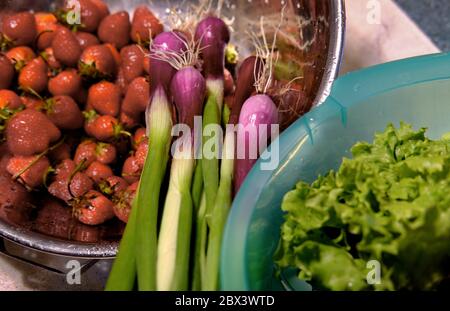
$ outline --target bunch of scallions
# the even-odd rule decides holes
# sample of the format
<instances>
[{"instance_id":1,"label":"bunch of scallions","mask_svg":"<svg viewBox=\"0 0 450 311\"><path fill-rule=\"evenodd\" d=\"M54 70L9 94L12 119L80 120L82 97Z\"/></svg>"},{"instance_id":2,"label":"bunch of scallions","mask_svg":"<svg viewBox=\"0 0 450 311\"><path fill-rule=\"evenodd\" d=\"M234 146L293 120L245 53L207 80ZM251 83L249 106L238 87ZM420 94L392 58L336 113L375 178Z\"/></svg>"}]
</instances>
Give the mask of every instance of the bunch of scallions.
<instances>
[{"instance_id":1,"label":"bunch of scallions","mask_svg":"<svg viewBox=\"0 0 450 311\"><path fill-rule=\"evenodd\" d=\"M249 146L252 141L258 141L260 124L270 125L279 123L277 108L270 96L266 94L272 82L274 62L276 34L272 45L268 47L264 32L261 39L254 36L256 53L242 61L238 71L233 103L228 122L229 126L238 124L244 127L227 127L219 148L212 149L213 156L199 157L195 146L194 117L202 116L203 130L199 135L205 151L205 143L214 135L204 130L208 125L222 126L222 115L224 107L224 83L225 49L230 39L230 32L225 22L218 17L208 16L200 21L192 34L176 31L163 32L154 38L150 47L150 71L151 99L146 112L147 135L149 139L149 149L128 223L106 286L106 290L219 290L220 252L224 229L232 202L233 194L237 192L242 182L256 160L251 158L248 151L243 159L235 160L237 145ZM189 133L176 139L172 137L183 130L175 124L186 125ZM170 174L167 190L164 180ZM247 127L255 130L246 132L241 129Z\"/></svg>"}]
</instances>

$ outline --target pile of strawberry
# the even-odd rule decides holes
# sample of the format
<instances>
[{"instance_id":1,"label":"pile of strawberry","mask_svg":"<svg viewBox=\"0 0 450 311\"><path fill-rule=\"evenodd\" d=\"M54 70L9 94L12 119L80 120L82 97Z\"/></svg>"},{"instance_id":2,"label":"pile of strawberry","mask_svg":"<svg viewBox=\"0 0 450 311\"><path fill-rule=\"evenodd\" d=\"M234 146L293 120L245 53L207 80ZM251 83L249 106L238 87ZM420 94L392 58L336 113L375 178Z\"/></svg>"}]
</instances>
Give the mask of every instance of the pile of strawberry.
<instances>
[{"instance_id":1,"label":"pile of strawberry","mask_svg":"<svg viewBox=\"0 0 450 311\"><path fill-rule=\"evenodd\" d=\"M6 171L27 190L54 197L73 209L73 215L81 222L88 225L99 225L115 217L127 223L131 203L141 174L148 147L143 116L149 100L149 83L147 77L149 66L145 48L151 38L163 31L161 23L146 6L136 8L132 18L124 11L111 14L102 0L79 0L81 7L81 25L67 24L69 14L72 9L66 5L54 12L24 12L5 14L0 22L0 145L5 144L0 158L7 158Z\"/></svg>"}]
</instances>

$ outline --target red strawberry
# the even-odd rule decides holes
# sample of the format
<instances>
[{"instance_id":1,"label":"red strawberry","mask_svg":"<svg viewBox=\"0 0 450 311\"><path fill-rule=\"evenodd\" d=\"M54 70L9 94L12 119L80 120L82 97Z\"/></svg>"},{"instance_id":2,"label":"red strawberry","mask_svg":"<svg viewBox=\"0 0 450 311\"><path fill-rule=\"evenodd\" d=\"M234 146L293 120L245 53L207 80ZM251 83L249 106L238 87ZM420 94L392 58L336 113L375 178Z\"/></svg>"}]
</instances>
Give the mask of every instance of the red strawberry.
<instances>
[{"instance_id":1,"label":"red strawberry","mask_svg":"<svg viewBox=\"0 0 450 311\"><path fill-rule=\"evenodd\" d=\"M87 47L96 45L100 44L100 43L97 37L94 35L90 33L78 31L75 35L77 39L82 50L86 49Z\"/></svg>"},{"instance_id":2,"label":"red strawberry","mask_svg":"<svg viewBox=\"0 0 450 311\"><path fill-rule=\"evenodd\" d=\"M121 68L122 69L124 78L127 84L134 80L136 78L144 74L144 57L145 57L143 48L142 48L137 45L130 45L122 48L120 53L122 61Z\"/></svg>"},{"instance_id":3,"label":"red strawberry","mask_svg":"<svg viewBox=\"0 0 450 311\"><path fill-rule=\"evenodd\" d=\"M0 91L0 109L2 108L17 109L23 106L23 103L20 97L14 92L9 90L3 89L1 90Z\"/></svg>"},{"instance_id":4,"label":"red strawberry","mask_svg":"<svg viewBox=\"0 0 450 311\"><path fill-rule=\"evenodd\" d=\"M131 38L135 43L142 42L146 42L150 40L150 33L153 38L159 34L163 31L163 26L156 16L149 10L147 6L142 5L135 10L132 22L131 34Z\"/></svg>"},{"instance_id":5,"label":"red strawberry","mask_svg":"<svg viewBox=\"0 0 450 311\"><path fill-rule=\"evenodd\" d=\"M74 98L79 95L82 88L82 80L75 69L68 69L61 72L56 76L50 79L48 85L49 92L54 96L61 95L65 95L70 96Z\"/></svg>"},{"instance_id":6,"label":"red strawberry","mask_svg":"<svg viewBox=\"0 0 450 311\"><path fill-rule=\"evenodd\" d=\"M97 150L97 146L95 142L91 140L85 140L77 147L74 158L75 163L78 164L84 161L85 165L88 166L92 163L97 160L97 156L96 154Z\"/></svg>"},{"instance_id":7,"label":"red strawberry","mask_svg":"<svg viewBox=\"0 0 450 311\"><path fill-rule=\"evenodd\" d=\"M77 219L81 222L88 225L98 225L103 223L113 218L114 217L113 204L109 199L99 192L91 190L85 195L83 200L75 207L75 214Z\"/></svg>"},{"instance_id":8,"label":"red strawberry","mask_svg":"<svg viewBox=\"0 0 450 311\"><path fill-rule=\"evenodd\" d=\"M140 117L138 116L130 116L123 112L121 112L120 115L120 122L126 130L127 129L131 129L139 125L140 119Z\"/></svg>"},{"instance_id":9,"label":"red strawberry","mask_svg":"<svg viewBox=\"0 0 450 311\"><path fill-rule=\"evenodd\" d=\"M145 56L144 59L144 71L148 74L150 74L150 58L149 56Z\"/></svg>"},{"instance_id":10,"label":"red strawberry","mask_svg":"<svg viewBox=\"0 0 450 311\"><path fill-rule=\"evenodd\" d=\"M57 71L62 67L61 63L55 58L53 49L51 47L47 47L41 54L41 55L47 63L48 67L56 72Z\"/></svg>"},{"instance_id":11,"label":"red strawberry","mask_svg":"<svg viewBox=\"0 0 450 311\"><path fill-rule=\"evenodd\" d=\"M34 97L33 97L29 95L24 95L26 96L21 96L22 103L23 103L25 107L31 109L39 111L45 106L45 102L41 99Z\"/></svg>"},{"instance_id":12,"label":"red strawberry","mask_svg":"<svg viewBox=\"0 0 450 311\"><path fill-rule=\"evenodd\" d=\"M58 95L46 101L46 113L49 118L56 126L62 130L73 130L78 129L83 127L84 118L77 104L71 97L63 95Z\"/></svg>"},{"instance_id":13,"label":"red strawberry","mask_svg":"<svg viewBox=\"0 0 450 311\"><path fill-rule=\"evenodd\" d=\"M76 37L68 28L60 26L56 32L51 46L53 50L55 58L61 63L67 66L72 67L76 66L80 57L82 50L80 45Z\"/></svg>"},{"instance_id":14,"label":"red strawberry","mask_svg":"<svg viewBox=\"0 0 450 311\"><path fill-rule=\"evenodd\" d=\"M23 45L31 45L35 39L37 32L35 19L32 13L28 12L21 12L16 14L10 15L5 17L2 22L2 31L9 41L12 41L16 46Z\"/></svg>"},{"instance_id":15,"label":"red strawberry","mask_svg":"<svg viewBox=\"0 0 450 311\"><path fill-rule=\"evenodd\" d=\"M0 89L4 89L9 88L11 84L14 77L15 72L14 71L14 67L10 60L5 56L2 54L0 54L0 73L1 71L0 78Z\"/></svg>"},{"instance_id":16,"label":"red strawberry","mask_svg":"<svg viewBox=\"0 0 450 311\"><path fill-rule=\"evenodd\" d=\"M148 81L143 77L139 77L134 79L128 87L127 91L122 107L122 111L128 115L137 118L139 114L145 111L148 104L150 100L150 85Z\"/></svg>"},{"instance_id":17,"label":"red strawberry","mask_svg":"<svg viewBox=\"0 0 450 311\"><path fill-rule=\"evenodd\" d=\"M117 157L117 151L115 146L111 144L100 142L99 141L96 145L96 150L95 152L97 161L104 164L111 164L115 162Z\"/></svg>"},{"instance_id":18,"label":"red strawberry","mask_svg":"<svg viewBox=\"0 0 450 311\"><path fill-rule=\"evenodd\" d=\"M101 13L98 7L90 0L76 0L79 5L81 15L80 17L81 21L81 25L75 25L81 30L89 32L95 32L102 18ZM67 12L78 9L76 7L72 7L71 4L74 2L66 1L64 9Z\"/></svg>"},{"instance_id":19,"label":"red strawberry","mask_svg":"<svg viewBox=\"0 0 450 311\"><path fill-rule=\"evenodd\" d=\"M91 86L89 90L87 103L89 107L95 109L99 114L103 115L107 115L115 117L119 115L120 106L121 102L121 97L120 90L118 86L110 82L103 81L98 83Z\"/></svg>"},{"instance_id":20,"label":"red strawberry","mask_svg":"<svg viewBox=\"0 0 450 311\"><path fill-rule=\"evenodd\" d=\"M104 45L109 49L114 59L116 67L116 71L120 68L121 62L121 58L120 54L115 46L109 43L105 43Z\"/></svg>"},{"instance_id":21,"label":"red strawberry","mask_svg":"<svg viewBox=\"0 0 450 311\"><path fill-rule=\"evenodd\" d=\"M37 44L38 49L43 50L50 47L56 31L58 27L58 21L55 15L51 13L43 12L39 12L34 14L36 24L37 36L38 37Z\"/></svg>"},{"instance_id":22,"label":"red strawberry","mask_svg":"<svg viewBox=\"0 0 450 311\"><path fill-rule=\"evenodd\" d=\"M66 143L61 143L58 147L54 149L49 152L48 156L52 162L53 161L55 163L59 163L63 161L71 158L71 149L70 145Z\"/></svg>"},{"instance_id":23,"label":"red strawberry","mask_svg":"<svg viewBox=\"0 0 450 311\"><path fill-rule=\"evenodd\" d=\"M147 155L148 151L148 141L145 141L138 145L135 155L136 161L140 168L143 169Z\"/></svg>"},{"instance_id":24,"label":"red strawberry","mask_svg":"<svg viewBox=\"0 0 450 311\"><path fill-rule=\"evenodd\" d=\"M7 166L7 171L15 178L17 178L23 183L30 188L33 189L42 185L43 184L44 176L48 170L50 166L49 160L45 157L31 156L15 156L10 159Z\"/></svg>"},{"instance_id":25,"label":"red strawberry","mask_svg":"<svg viewBox=\"0 0 450 311\"><path fill-rule=\"evenodd\" d=\"M6 55L14 66L17 71L19 71L28 63L32 60L36 58L34 51L30 48L26 46L20 46L10 49L6 54Z\"/></svg>"},{"instance_id":26,"label":"red strawberry","mask_svg":"<svg viewBox=\"0 0 450 311\"><path fill-rule=\"evenodd\" d=\"M139 147L140 144L147 141L148 139L146 135L146 128L140 127L142 128L138 128L135 132L132 139L132 146L135 148Z\"/></svg>"},{"instance_id":27,"label":"red strawberry","mask_svg":"<svg viewBox=\"0 0 450 311\"><path fill-rule=\"evenodd\" d=\"M130 37L131 25L129 15L126 11L121 11L114 14L108 16L104 18L101 22L99 26L98 32L98 36L101 41L105 43L110 43L119 49L129 43Z\"/></svg>"},{"instance_id":28,"label":"red strawberry","mask_svg":"<svg viewBox=\"0 0 450 311\"><path fill-rule=\"evenodd\" d=\"M103 0L91 0L91 1L97 8L99 12L101 20L103 19L110 14L110 12L108 6L105 4Z\"/></svg>"},{"instance_id":29,"label":"red strawberry","mask_svg":"<svg viewBox=\"0 0 450 311\"><path fill-rule=\"evenodd\" d=\"M30 156L31 155L41 153L48 149L51 143L55 142L60 138L61 134L59 130L46 115L38 111L31 109L26 109L16 114L8 121L6 129L6 138L9 149L14 155Z\"/></svg>"},{"instance_id":30,"label":"red strawberry","mask_svg":"<svg viewBox=\"0 0 450 311\"><path fill-rule=\"evenodd\" d=\"M136 182L132 184L124 191L119 195L118 201L114 206L114 212L117 218L126 223L128 222L129 216L131 211L132 203L136 194L137 189L139 184L140 183Z\"/></svg>"},{"instance_id":31,"label":"red strawberry","mask_svg":"<svg viewBox=\"0 0 450 311\"><path fill-rule=\"evenodd\" d=\"M47 87L48 79L48 68L45 62L42 57L38 57L28 63L21 71L19 75L19 85L22 90L29 92L35 92L39 93L44 91Z\"/></svg>"},{"instance_id":32,"label":"red strawberry","mask_svg":"<svg viewBox=\"0 0 450 311\"><path fill-rule=\"evenodd\" d=\"M117 119L111 116L103 115L105 116L98 116L94 121L91 133L93 137L100 141L110 141L116 139L122 135L123 131L122 126Z\"/></svg>"},{"instance_id":33,"label":"red strawberry","mask_svg":"<svg viewBox=\"0 0 450 311\"><path fill-rule=\"evenodd\" d=\"M105 180L109 177L113 176L114 174L112 170L109 166L104 164L97 161L95 161L89 165L85 172L95 183L100 183L100 182Z\"/></svg>"},{"instance_id":34,"label":"red strawberry","mask_svg":"<svg viewBox=\"0 0 450 311\"><path fill-rule=\"evenodd\" d=\"M122 170L122 176L129 184L139 181L141 173L141 167L138 162L138 161L135 156L129 156L124 163Z\"/></svg>"},{"instance_id":35,"label":"red strawberry","mask_svg":"<svg viewBox=\"0 0 450 311\"><path fill-rule=\"evenodd\" d=\"M116 62L113 55L108 47L104 45L94 45L86 48L83 52L80 58L79 66L80 74L95 78L102 77L110 77L114 75L116 71Z\"/></svg>"},{"instance_id":36,"label":"red strawberry","mask_svg":"<svg viewBox=\"0 0 450 311\"><path fill-rule=\"evenodd\" d=\"M128 86L128 84L126 80L124 75L124 71L122 67L119 67L115 82L115 83L119 88L122 95L124 95Z\"/></svg>"},{"instance_id":37,"label":"red strawberry","mask_svg":"<svg viewBox=\"0 0 450 311\"><path fill-rule=\"evenodd\" d=\"M126 190L128 186L128 183L123 178L116 176L110 176L101 184L100 185L101 190L105 195L112 196L116 197L120 195L122 191Z\"/></svg>"}]
</instances>

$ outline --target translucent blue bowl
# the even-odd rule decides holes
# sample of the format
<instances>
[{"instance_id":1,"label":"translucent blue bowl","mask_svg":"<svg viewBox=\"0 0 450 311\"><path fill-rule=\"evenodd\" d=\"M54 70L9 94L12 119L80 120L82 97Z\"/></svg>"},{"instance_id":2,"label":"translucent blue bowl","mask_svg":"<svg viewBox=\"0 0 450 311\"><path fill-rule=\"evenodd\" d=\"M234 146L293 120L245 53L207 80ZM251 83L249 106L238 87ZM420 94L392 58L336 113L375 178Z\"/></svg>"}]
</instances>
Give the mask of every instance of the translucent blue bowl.
<instances>
[{"instance_id":1,"label":"translucent blue bowl","mask_svg":"<svg viewBox=\"0 0 450 311\"><path fill-rule=\"evenodd\" d=\"M350 157L349 148L359 140L372 141L375 132L384 130L388 123L393 123L398 126L400 121L411 123L415 128L427 127L430 138L439 138L444 132L450 132L450 54L438 54L398 61L377 66L346 75L336 81L330 96L324 103L300 119L279 137L279 145L280 163L277 169L272 171L262 171L258 162L249 175L235 199L225 232L221 262L221 286L223 290L274 290L283 289L306 290L310 289L309 285L297 279L293 271L285 271L281 278L274 278L272 255L278 244L283 217L280 207L283 196L301 179L311 183L319 175L338 168L343 157Z\"/></svg>"}]
</instances>

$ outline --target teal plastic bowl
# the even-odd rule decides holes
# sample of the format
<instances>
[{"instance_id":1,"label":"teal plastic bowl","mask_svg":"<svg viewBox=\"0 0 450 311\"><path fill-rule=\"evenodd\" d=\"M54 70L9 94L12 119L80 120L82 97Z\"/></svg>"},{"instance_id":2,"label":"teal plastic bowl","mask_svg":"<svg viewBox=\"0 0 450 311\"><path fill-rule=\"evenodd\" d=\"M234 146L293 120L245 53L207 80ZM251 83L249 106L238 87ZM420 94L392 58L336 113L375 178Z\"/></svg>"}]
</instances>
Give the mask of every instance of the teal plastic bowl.
<instances>
[{"instance_id":1,"label":"teal plastic bowl","mask_svg":"<svg viewBox=\"0 0 450 311\"><path fill-rule=\"evenodd\" d=\"M350 157L349 149L355 142L363 140L371 142L375 133L384 130L388 123L393 123L398 126L401 120L410 123L416 128L427 127L430 138L438 138L446 132L450 132L450 54L437 54L384 64L349 74L340 78L335 82L331 94L325 102L301 118L279 137L279 148L280 162L276 170L270 171L262 171L258 162L244 183L233 204L225 232L222 250L221 265L221 289L226 290L279 290L283 289L310 290L310 286L296 278L294 271L284 271L281 278L274 278L273 254L278 244L283 216L280 207L283 196L301 179L311 183L319 175L338 168L343 157Z\"/></svg>"}]
</instances>

